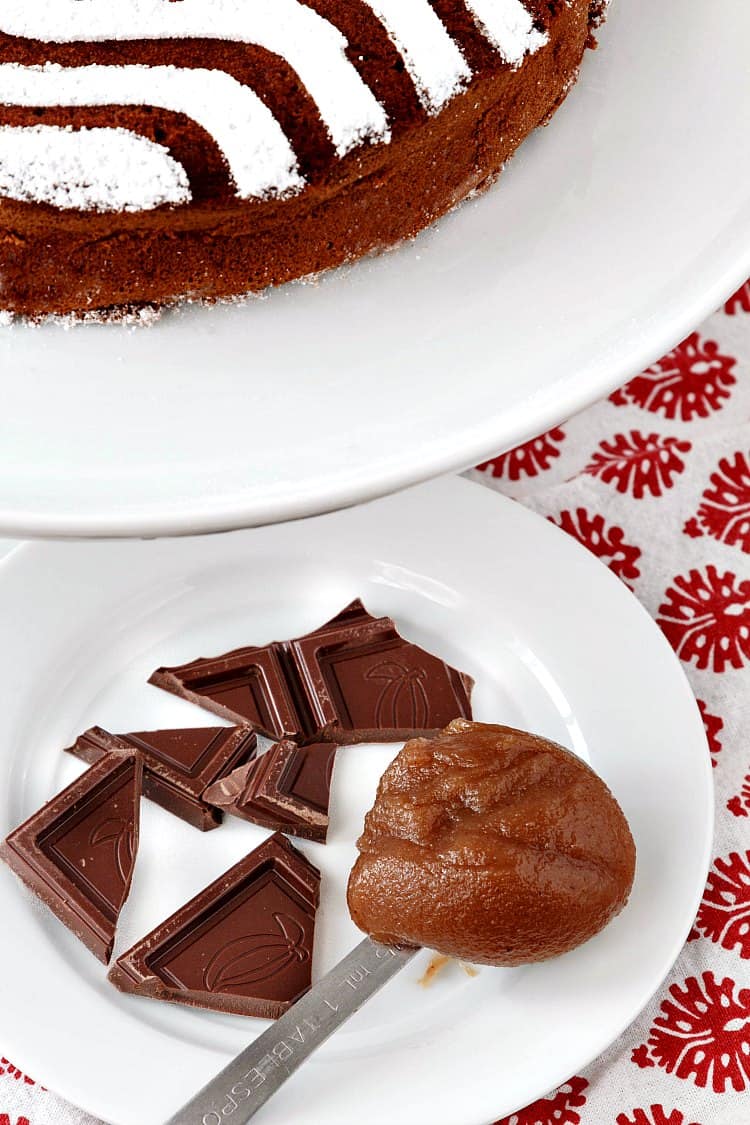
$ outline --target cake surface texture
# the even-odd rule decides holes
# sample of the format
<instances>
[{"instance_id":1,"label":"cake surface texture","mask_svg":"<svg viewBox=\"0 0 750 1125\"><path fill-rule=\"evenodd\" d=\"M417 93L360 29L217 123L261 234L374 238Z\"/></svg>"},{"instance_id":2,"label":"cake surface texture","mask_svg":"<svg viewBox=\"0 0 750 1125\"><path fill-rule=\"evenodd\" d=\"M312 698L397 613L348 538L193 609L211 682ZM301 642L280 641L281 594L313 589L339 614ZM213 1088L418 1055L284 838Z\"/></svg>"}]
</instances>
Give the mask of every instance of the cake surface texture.
<instances>
[{"instance_id":1,"label":"cake surface texture","mask_svg":"<svg viewBox=\"0 0 750 1125\"><path fill-rule=\"evenodd\" d=\"M603 0L120 0L4 0L0 10L0 309L31 317L234 297L315 273L408 239L470 194L488 185L532 128L547 122L575 80L583 54L604 14Z\"/></svg>"}]
</instances>

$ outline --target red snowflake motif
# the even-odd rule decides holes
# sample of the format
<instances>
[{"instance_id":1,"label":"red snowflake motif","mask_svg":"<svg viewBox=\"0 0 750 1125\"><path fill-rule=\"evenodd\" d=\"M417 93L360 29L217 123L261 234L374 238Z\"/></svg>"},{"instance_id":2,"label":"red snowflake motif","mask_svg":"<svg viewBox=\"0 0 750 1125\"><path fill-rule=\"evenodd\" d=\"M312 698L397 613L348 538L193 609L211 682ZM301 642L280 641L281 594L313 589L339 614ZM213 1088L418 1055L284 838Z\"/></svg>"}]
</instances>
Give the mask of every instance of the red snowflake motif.
<instances>
[{"instance_id":1,"label":"red snowflake motif","mask_svg":"<svg viewBox=\"0 0 750 1125\"><path fill-rule=\"evenodd\" d=\"M727 809L737 817L748 817L750 814L750 772L744 780L739 794L731 798L727 803Z\"/></svg>"},{"instance_id":2,"label":"red snowflake motif","mask_svg":"<svg viewBox=\"0 0 750 1125\"><path fill-rule=\"evenodd\" d=\"M23 1079L24 1083L30 1085L35 1085L34 1080L26 1075L6 1058L2 1057L0 1060L0 1076L7 1076L19 1080Z\"/></svg>"},{"instance_id":3,"label":"red snowflake motif","mask_svg":"<svg viewBox=\"0 0 750 1125\"><path fill-rule=\"evenodd\" d=\"M737 362L733 357L721 354L716 343L710 340L702 341L697 333L693 333L675 349L610 396L610 401L619 406L632 404L670 419L678 418L686 422L696 417L705 418L713 411L719 410L730 396L729 388L737 382L731 371Z\"/></svg>"},{"instance_id":4,"label":"red snowflake motif","mask_svg":"<svg viewBox=\"0 0 750 1125\"><path fill-rule=\"evenodd\" d=\"M503 478L515 483L523 477L534 477L549 469L553 461L561 455L558 447L565 439L565 432L560 428L555 428L495 458L476 466L479 471L489 470L492 478Z\"/></svg>"},{"instance_id":5,"label":"red snowflake motif","mask_svg":"<svg viewBox=\"0 0 750 1125\"><path fill-rule=\"evenodd\" d=\"M603 560L616 575L627 583L640 577L640 572L636 564L641 555L640 549L625 542L623 529L617 526L608 527L600 514L591 515L583 508L578 508L574 513L566 510L561 512L558 520L548 517L550 521L570 535L595 555Z\"/></svg>"},{"instance_id":6,"label":"red snowflake motif","mask_svg":"<svg viewBox=\"0 0 750 1125\"><path fill-rule=\"evenodd\" d=\"M729 299L724 306L724 310L727 315L734 315L741 311L750 312L750 280L747 280Z\"/></svg>"},{"instance_id":7,"label":"red snowflake motif","mask_svg":"<svg viewBox=\"0 0 750 1125\"><path fill-rule=\"evenodd\" d=\"M724 457L720 460L716 471L711 475L710 484L704 493L696 516L685 523L684 532L692 538L708 535L730 546L738 546L744 553L750 553L750 465L745 454L739 451L732 460Z\"/></svg>"},{"instance_id":8,"label":"red snowflake motif","mask_svg":"<svg viewBox=\"0 0 750 1125\"><path fill-rule=\"evenodd\" d=\"M701 671L710 668L721 674L728 666L739 670L750 656L750 580L739 581L732 572L719 574L715 566L709 564L702 573L699 569L691 570L688 576L677 576L664 595L666 599L659 608L657 621L677 654L684 661L694 663Z\"/></svg>"},{"instance_id":9,"label":"red snowflake motif","mask_svg":"<svg viewBox=\"0 0 750 1125\"><path fill-rule=\"evenodd\" d=\"M662 1105L652 1105L649 1110L640 1108L632 1110L632 1116L623 1112L616 1119L616 1125L700 1125L696 1122L688 1123L682 1111L675 1109L668 1113Z\"/></svg>"},{"instance_id":10,"label":"red snowflake motif","mask_svg":"<svg viewBox=\"0 0 750 1125\"><path fill-rule=\"evenodd\" d=\"M14 1125L7 1113L0 1113L0 1125ZM16 1118L15 1125L30 1125L29 1119L24 1116Z\"/></svg>"},{"instance_id":11,"label":"red snowflake motif","mask_svg":"<svg viewBox=\"0 0 750 1125\"><path fill-rule=\"evenodd\" d=\"M702 974L703 987L696 977L686 978L683 987L673 984L669 989L670 997L661 1003L661 1015L655 1018L647 1043L633 1050L632 1061L642 1068L657 1065L683 1079L692 1079L697 1086L704 1088L710 1084L715 1093L724 1093L728 1084L737 1092L748 1088L750 1076L750 989L739 989L729 977L717 982L712 971Z\"/></svg>"},{"instance_id":12,"label":"red snowflake motif","mask_svg":"<svg viewBox=\"0 0 750 1125\"><path fill-rule=\"evenodd\" d=\"M743 856L738 853L732 853L726 858L717 858L709 874L706 887L696 921L696 927L703 935L729 951L736 951L742 959L750 959L750 850Z\"/></svg>"},{"instance_id":13,"label":"red snowflake motif","mask_svg":"<svg viewBox=\"0 0 750 1125\"><path fill-rule=\"evenodd\" d=\"M614 483L619 492L631 494L635 499L642 499L648 492L656 498L673 485L673 478L684 470L685 463L680 454L685 454L691 450L690 443L675 437L663 436L655 433L644 435L637 431L631 431L629 435L620 434L602 442L584 471L599 478L606 483Z\"/></svg>"},{"instance_id":14,"label":"red snowflake motif","mask_svg":"<svg viewBox=\"0 0 750 1125\"><path fill-rule=\"evenodd\" d=\"M584 1092L589 1084L587 1080L577 1076L572 1078L549 1097L540 1099L529 1106L495 1123L495 1125L580 1125L581 1117L576 1110L585 1106L586 1100Z\"/></svg>"},{"instance_id":15,"label":"red snowflake motif","mask_svg":"<svg viewBox=\"0 0 750 1125\"><path fill-rule=\"evenodd\" d=\"M708 711L706 703L698 698L697 702L703 722L706 734L713 767L717 766L716 756L722 749L722 744L719 735L724 726L723 721L720 717L712 714Z\"/></svg>"}]
</instances>

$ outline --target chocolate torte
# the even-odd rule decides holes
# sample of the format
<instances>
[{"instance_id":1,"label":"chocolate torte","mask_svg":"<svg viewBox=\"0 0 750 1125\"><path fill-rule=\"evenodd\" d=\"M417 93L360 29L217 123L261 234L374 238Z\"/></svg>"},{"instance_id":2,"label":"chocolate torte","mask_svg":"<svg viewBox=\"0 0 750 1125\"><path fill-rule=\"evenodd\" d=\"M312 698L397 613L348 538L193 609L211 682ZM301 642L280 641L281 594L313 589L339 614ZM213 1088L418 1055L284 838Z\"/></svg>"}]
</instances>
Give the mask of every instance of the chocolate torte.
<instances>
[{"instance_id":1,"label":"chocolate torte","mask_svg":"<svg viewBox=\"0 0 750 1125\"><path fill-rule=\"evenodd\" d=\"M529 131L548 120L575 80L584 51L603 16L605 0L122 0L3 0L0 10L0 309L32 316L235 296L318 272L410 237L471 193L489 184Z\"/></svg>"}]
</instances>

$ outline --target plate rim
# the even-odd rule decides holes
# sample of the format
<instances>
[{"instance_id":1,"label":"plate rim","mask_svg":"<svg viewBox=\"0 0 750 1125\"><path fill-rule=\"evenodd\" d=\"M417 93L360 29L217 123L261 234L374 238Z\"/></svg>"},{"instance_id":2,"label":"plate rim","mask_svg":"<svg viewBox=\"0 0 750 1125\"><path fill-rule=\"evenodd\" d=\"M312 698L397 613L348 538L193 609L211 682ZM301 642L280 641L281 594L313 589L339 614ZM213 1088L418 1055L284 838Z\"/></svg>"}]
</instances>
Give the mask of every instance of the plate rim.
<instances>
[{"instance_id":1,"label":"plate rim","mask_svg":"<svg viewBox=\"0 0 750 1125\"><path fill-rule=\"evenodd\" d=\"M562 536L570 551L581 560L585 557L605 581L612 583L612 588L629 595L629 607L651 629L654 640L677 675L675 683L679 682L693 717L697 737L706 747L703 763L702 789L706 832L702 848L701 874L690 902L685 904L685 921L676 934L668 955L668 962L658 980L651 982L647 995L640 995L628 1009L628 1013L614 1034L589 1058L581 1059L575 1070L584 1068L606 1051L649 1003L671 970L683 947L702 897L706 876L712 859L715 815L712 768L703 726L694 694L681 664L651 616L642 604L605 566L581 545L536 513L475 483L457 477L431 483L425 487L430 490L456 490L456 496L472 494L485 497L491 509L512 511L522 519L546 528L548 534ZM19 545L0 561L0 583L8 570L22 567L28 555L56 545L32 542ZM8 1041L3 1030L3 1046L12 1047L16 1060L24 1065L27 1072L50 1070L46 1060L39 1067L23 1046L20 1052ZM76 1094L74 1101L79 1107L88 1105L87 1112L96 1113L87 1097ZM549 1089L556 1088L570 1077L567 1064ZM494 1113L491 1118L469 1122L465 1125L489 1125L497 1118ZM66 1088L54 1081L49 1088L57 1090ZM25 1066L26 1059L32 1062L32 1066ZM544 1089L534 1096L544 1096Z\"/></svg>"}]
</instances>

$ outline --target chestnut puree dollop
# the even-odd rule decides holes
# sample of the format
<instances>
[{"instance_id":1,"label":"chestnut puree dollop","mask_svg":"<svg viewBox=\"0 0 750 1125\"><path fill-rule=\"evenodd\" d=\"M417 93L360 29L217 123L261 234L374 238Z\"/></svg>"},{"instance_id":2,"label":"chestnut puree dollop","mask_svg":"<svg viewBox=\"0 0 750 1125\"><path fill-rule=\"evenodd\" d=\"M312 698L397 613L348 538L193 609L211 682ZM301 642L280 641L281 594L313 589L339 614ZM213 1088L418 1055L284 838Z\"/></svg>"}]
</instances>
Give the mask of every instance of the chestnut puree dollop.
<instances>
[{"instance_id":1,"label":"chestnut puree dollop","mask_svg":"<svg viewBox=\"0 0 750 1125\"><path fill-rule=\"evenodd\" d=\"M464 961L509 966L546 959L573 949L601 930L625 905L635 876L635 847L625 816L605 784L590 767L554 742L508 727L455 720L435 739L418 738L408 742L384 774L358 846L360 853L348 881L348 904L354 923L377 941L389 944L424 946Z\"/></svg>"}]
</instances>

